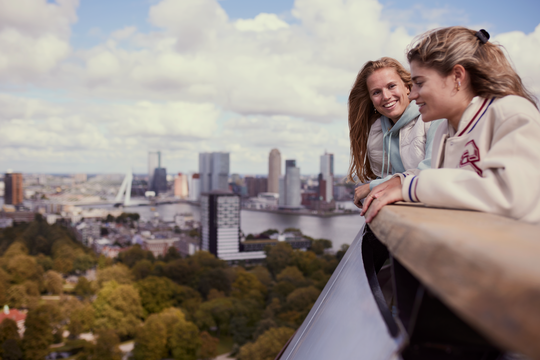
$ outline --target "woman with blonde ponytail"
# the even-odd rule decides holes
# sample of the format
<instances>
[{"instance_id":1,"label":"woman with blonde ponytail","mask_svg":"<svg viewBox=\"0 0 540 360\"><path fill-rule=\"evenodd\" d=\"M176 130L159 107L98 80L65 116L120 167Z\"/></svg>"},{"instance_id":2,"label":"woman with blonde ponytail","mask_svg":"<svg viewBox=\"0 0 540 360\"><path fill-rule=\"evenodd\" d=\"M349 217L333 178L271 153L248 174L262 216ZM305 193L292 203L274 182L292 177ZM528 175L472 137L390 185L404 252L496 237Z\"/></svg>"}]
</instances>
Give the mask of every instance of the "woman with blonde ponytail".
<instances>
[{"instance_id":1,"label":"woman with blonde ponytail","mask_svg":"<svg viewBox=\"0 0 540 360\"><path fill-rule=\"evenodd\" d=\"M361 202L373 187L391 178L393 174L411 169L425 169L430 168L431 144L438 124L424 123L421 119L417 105L408 98L412 85L410 73L395 59L384 57L375 61L368 61L360 71L349 96L349 123L351 150L351 159L348 177L352 181L357 180L365 184L356 188L354 203L361 208Z\"/></svg>"},{"instance_id":2,"label":"woman with blonde ponytail","mask_svg":"<svg viewBox=\"0 0 540 360\"><path fill-rule=\"evenodd\" d=\"M421 202L431 206L482 211L493 213L540 225L540 142L540 116L534 96L525 88L520 78L507 59L500 46L489 41L489 34L484 30L476 31L461 27L449 27L428 32L420 36L409 49L407 57L410 64L413 84L409 99L416 100L424 121L428 122L440 118L446 118L436 132L433 146L432 169L422 170L419 174L407 173L399 174L383 185L374 188L367 197L362 214L366 214L366 221L370 222L384 205L397 201Z\"/></svg>"}]
</instances>

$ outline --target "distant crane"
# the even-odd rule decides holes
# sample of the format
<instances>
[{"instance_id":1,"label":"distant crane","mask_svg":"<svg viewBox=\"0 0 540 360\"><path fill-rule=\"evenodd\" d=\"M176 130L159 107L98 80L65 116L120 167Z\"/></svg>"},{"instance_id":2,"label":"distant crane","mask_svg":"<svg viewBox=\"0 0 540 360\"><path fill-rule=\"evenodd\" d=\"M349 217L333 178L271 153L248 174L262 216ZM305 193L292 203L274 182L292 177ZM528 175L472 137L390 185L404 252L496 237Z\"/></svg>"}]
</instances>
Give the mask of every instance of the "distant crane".
<instances>
[{"instance_id":1,"label":"distant crane","mask_svg":"<svg viewBox=\"0 0 540 360\"><path fill-rule=\"evenodd\" d=\"M132 170L129 170L126 175L124 179L117 195L115 199L115 206L119 206L122 205L122 198L125 196L123 203L123 206L130 206L131 191L133 176Z\"/></svg>"}]
</instances>

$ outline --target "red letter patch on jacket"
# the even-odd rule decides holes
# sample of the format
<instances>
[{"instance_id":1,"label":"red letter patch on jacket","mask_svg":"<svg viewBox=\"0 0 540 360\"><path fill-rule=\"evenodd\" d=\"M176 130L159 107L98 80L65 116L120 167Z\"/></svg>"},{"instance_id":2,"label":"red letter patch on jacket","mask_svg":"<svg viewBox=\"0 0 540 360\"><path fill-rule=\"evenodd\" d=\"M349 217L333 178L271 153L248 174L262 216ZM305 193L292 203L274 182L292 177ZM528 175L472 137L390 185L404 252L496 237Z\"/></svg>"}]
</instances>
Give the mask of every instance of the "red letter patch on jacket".
<instances>
[{"instance_id":1,"label":"red letter patch on jacket","mask_svg":"<svg viewBox=\"0 0 540 360\"><path fill-rule=\"evenodd\" d=\"M476 164L480 159L480 155L479 150L474 140L470 140L465 146L465 150L461 158L460 163L460 167L464 167L469 165L476 171L478 175L482 176L482 171Z\"/></svg>"}]
</instances>

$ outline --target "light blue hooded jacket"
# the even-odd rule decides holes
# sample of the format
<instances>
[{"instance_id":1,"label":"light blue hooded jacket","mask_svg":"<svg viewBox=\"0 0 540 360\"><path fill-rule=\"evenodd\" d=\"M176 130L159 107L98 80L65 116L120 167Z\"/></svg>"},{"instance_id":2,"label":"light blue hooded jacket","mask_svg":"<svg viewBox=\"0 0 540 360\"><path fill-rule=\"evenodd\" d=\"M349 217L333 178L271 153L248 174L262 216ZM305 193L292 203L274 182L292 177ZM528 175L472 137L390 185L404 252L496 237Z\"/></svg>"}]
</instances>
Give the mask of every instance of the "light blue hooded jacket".
<instances>
[{"instance_id":1,"label":"light blue hooded jacket","mask_svg":"<svg viewBox=\"0 0 540 360\"><path fill-rule=\"evenodd\" d=\"M383 116L380 118L383 135L382 169L380 177L370 182L370 189L390 179L396 173L401 173L407 170L404 166L401 158L400 147L400 130L411 122L419 117L420 113L415 101L411 101L409 105L398 121L394 125L387 117ZM425 149L425 155L423 160L418 164L417 168L422 170L431 168L431 160L432 148L434 136L438 126L444 119L432 121L426 134Z\"/></svg>"}]
</instances>

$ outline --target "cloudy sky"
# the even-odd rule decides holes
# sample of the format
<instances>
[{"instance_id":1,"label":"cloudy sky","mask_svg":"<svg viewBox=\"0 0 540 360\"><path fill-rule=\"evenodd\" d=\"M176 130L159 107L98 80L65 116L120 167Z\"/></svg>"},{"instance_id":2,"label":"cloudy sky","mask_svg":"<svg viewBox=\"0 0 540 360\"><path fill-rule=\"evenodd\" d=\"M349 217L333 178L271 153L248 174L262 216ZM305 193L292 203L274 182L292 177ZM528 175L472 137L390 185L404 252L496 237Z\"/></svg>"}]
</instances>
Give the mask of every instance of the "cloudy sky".
<instances>
[{"instance_id":1,"label":"cloudy sky","mask_svg":"<svg viewBox=\"0 0 540 360\"><path fill-rule=\"evenodd\" d=\"M146 172L148 151L161 150L168 173L196 171L199 151L230 151L232 173L266 174L269 151L276 146L284 158L295 158L303 174L317 174L319 157L325 150L335 154L337 174L347 172L349 153L346 100L356 74L365 61L391 55L404 63L404 50L415 35L435 27L457 25L488 29L494 40L505 46L524 82L540 96L540 2L535 0L478 2L469 1L283 0L262 1L246 0L0 0L0 170L46 173L119 173L131 168L138 173Z\"/></svg>"}]
</instances>

